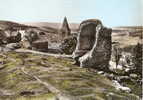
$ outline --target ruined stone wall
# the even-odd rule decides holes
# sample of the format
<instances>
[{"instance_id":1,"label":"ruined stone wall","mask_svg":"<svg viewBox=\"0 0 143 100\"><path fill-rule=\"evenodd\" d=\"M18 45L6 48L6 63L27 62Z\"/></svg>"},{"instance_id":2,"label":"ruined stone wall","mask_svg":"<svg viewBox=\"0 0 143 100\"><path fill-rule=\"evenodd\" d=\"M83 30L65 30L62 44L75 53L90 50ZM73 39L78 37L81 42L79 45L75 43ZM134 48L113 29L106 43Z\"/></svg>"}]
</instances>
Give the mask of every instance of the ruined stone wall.
<instances>
[{"instance_id":1,"label":"ruined stone wall","mask_svg":"<svg viewBox=\"0 0 143 100\"><path fill-rule=\"evenodd\" d=\"M79 27L79 33L77 39L77 44L76 49L73 54L73 58L75 58L75 59L80 57L82 56L87 52L92 49L93 46L95 41L96 35L95 37L96 31L96 27L99 23L100 24L102 23L98 20L94 19L95 20L87 20L82 22Z\"/></svg>"},{"instance_id":2,"label":"ruined stone wall","mask_svg":"<svg viewBox=\"0 0 143 100\"><path fill-rule=\"evenodd\" d=\"M112 30L105 27L102 24L99 20L89 20L82 22L80 26L80 31L78 37L78 41L76 49L74 53L73 54L73 58L79 62L81 67L90 67L94 68L103 69L107 68L109 60L110 60L111 52L111 34Z\"/></svg>"}]
</instances>

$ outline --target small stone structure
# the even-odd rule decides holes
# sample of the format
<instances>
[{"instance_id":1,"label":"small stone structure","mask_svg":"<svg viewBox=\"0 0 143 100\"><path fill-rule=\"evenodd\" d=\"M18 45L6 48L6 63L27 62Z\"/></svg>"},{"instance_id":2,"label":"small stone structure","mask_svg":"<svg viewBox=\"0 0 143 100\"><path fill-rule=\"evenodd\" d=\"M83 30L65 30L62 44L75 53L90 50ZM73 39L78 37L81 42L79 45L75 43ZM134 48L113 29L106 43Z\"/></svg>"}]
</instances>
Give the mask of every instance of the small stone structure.
<instances>
[{"instance_id":1,"label":"small stone structure","mask_svg":"<svg viewBox=\"0 0 143 100\"><path fill-rule=\"evenodd\" d=\"M67 37L71 34L71 30L70 30L68 22L66 17L65 16L61 29L60 28L60 33L62 37L63 38Z\"/></svg>"},{"instance_id":2,"label":"small stone structure","mask_svg":"<svg viewBox=\"0 0 143 100\"><path fill-rule=\"evenodd\" d=\"M44 51L45 53L48 49L48 40L44 35L46 34L43 32L39 32L33 29L33 30L20 31L22 39L21 42L23 48L31 49L39 51Z\"/></svg>"},{"instance_id":3,"label":"small stone structure","mask_svg":"<svg viewBox=\"0 0 143 100\"><path fill-rule=\"evenodd\" d=\"M20 31L21 35L22 40L21 38L21 44L23 48L32 49L32 42L38 40L39 38L37 32L36 32L32 30L28 30L24 31Z\"/></svg>"},{"instance_id":4,"label":"small stone structure","mask_svg":"<svg viewBox=\"0 0 143 100\"><path fill-rule=\"evenodd\" d=\"M95 19L91 19L82 22L79 27L79 32L77 41L77 45L75 50L73 54L73 58L79 63L81 67L90 67L94 68L103 69L107 68L109 60L110 60L111 52L111 34L112 30L103 26L100 20Z\"/></svg>"},{"instance_id":5,"label":"small stone structure","mask_svg":"<svg viewBox=\"0 0 143 100\"><path fill-rule=\"evenodd\" d=\"M38 39L40 40L33 41L32 44L32 49L34 50L41 51L45 52L44 51L46 52L48 49L48 41L46 40Z\"/></svg>"}]
</instances>

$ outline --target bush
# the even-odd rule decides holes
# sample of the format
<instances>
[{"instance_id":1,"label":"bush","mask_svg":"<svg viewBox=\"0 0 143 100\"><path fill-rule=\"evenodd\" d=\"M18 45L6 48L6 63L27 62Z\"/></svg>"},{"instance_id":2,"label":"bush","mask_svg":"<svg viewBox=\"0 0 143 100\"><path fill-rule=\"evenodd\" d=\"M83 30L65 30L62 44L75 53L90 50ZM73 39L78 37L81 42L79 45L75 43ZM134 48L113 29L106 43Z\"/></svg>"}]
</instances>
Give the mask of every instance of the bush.
<instances>
[{"instance_id":1,"label":"bush","mask_svg":"<svg viewBox=\"0 0 143 100\"><path fill-rule=\"evenodd\" d=\"M141 75L142 73L142 44L138 43L133 50L133 57L134 55L133 61L135 65L135 69L134 72L136 72L136 73Z\"/></svg>"},{"instance_id":2,"label":"bush","mask_svg":"<svg viewBox=\"0 0 143 100\"><path fill-rule=\"evenodd\" d=\"M60 46L61 49L63 53L68 54L72 54L76 47L77 40L76 37L72 36L70 37L68 37L63 40Z\"/></svg>"}]
</instances>

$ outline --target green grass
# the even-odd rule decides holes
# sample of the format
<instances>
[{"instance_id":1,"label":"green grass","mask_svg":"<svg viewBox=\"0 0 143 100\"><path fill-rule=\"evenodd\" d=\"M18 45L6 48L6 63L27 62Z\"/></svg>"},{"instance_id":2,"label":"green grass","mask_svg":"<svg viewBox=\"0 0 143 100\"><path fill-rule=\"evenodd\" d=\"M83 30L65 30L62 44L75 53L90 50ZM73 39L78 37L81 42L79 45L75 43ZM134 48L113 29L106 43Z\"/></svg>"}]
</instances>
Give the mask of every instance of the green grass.
<instances>
[{"instance_id":1,"label":"green grass","mask_svg":"<svg viewBox=\"0 0 143 100\"><path fill-rule=\"evenodd\" d=\"M107 94L111 92L117 94L115 95L128 96L132 96L128 93L122 93L121 91L117 91L113 86L112 82L106 77L93 72L91 72L84 68L80 68L79 66L72 65L73 61L73 60L65 58L57 58L49 56L44 56L35 54L27 53L21 53L9 52L9 53L2 54L6 56L6 58L0 55L0 61L4 61L3 67L4 66L6 67L0 71L0 89L8 91L13 94L10 96L6 96L4 95L0 97L0 100L50 100L54 100L56 96L57 95L51 92L50 92L48 88L47 88L42 84L38 83L33 77L26 75L21 71L22 66L23 67L25 71L40 78L41 80L50 84L62 92L74 96L81 96L91 94L95 94L95 97L87 97L82 99L85 100L106 100ZM20 94L24 91L32 91L36 94L28 94L24 96ZM92 88L94 89L89 89ZM41 92L36 92L39 91Z\"/></svg>"}]
</instances>

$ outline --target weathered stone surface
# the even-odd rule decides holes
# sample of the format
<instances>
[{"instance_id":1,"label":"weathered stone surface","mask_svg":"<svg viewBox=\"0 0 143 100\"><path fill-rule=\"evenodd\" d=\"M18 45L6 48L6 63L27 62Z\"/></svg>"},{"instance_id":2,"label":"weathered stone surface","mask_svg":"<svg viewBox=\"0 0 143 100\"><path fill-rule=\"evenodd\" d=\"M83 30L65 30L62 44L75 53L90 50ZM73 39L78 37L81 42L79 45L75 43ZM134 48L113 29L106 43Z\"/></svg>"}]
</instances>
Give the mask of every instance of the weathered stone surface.
<instances>
[{"instance_id":1,"label":"weathered stone surface","mask_svg":"<svg viewBox=\"0 0 143 100\"><path fill-rule=\"evenodd\" d=\"M2 45L0 47L0 52L4 52L13 51L13 50L21 48L21 45L18 43L8 43L10 44Z\"/></svg>"},{"instance_id":2,"label":"weathered stone surface","mask_svg":"<svg viewBox=\"0 0 143 100\"><path fill-rule=\"evenodd\" d=\"M5 48L7 48L11 50L14 50L20 48L22 46L18 43L10 43L6 45Z\"/></svg>"},{"instance_id":3,"label":"weathered stone surface","mask_svg":"<svg viewBox=\"0 0 143 100\"><path fill-rule=\"evenodd\" d=\"M81 67L90 67L94 68L103 69L107 68L109 60L110 60L111 50L111 29L109 29L105 27L103 27L101 22L98 20L86 20L88 21L83 21L80 25L80 31L78 35L78 40L76 49L73 54L73 58L79 61Z\"/></svg>"},{"instance_id":4,"label":"weathered stone surface","mask_svg":"<svg viewBox=\"0 0 143 100\"><path fill-rule=\"evenodd\" d=\"M33 30L28 30L24 31L22 34L21 32L22 36L22 41L25 40L27 40L31 43L39 38L38 35L39 34L35 31Z\"/></svg>"},{"instance_id":5,"label":"weathered stone surface","mask_svg":"<svg viewBox=\"0 0 143 100\"><path fill-rule=\"evenodd\" d=\"M22 48L31 49L32 49L31 43L27 40L24 40L20 42L22 46Z\"/></svg>"},{"instance_id":6,"label":"weathered stone surface","mask_svg":"<svg viewBox=\"0 0 143 100\"><path fill-rule=\"evenodd\" d=\"M98 20L86 20L88 21L84 21L80 24L78 37L77 40L77 44L75 52L74 50L73 56L74 58L78 58L82 56L87 52L91 50L94 44L95 40L96 27L99 23L100 24L102 23Z\"/></svg>"},{"instance_id":7,"label":"weathered stone surface","mask_svg":"<svg viewBox=\"0 0 143 100\"><path fill-rule=\"evenodd\" d=\"M48 46L48 51L49 53L60 54L62 53L62 51L60 47L61 43L49 43Z\"/></svg>"},{"instance_id":8,"label":"weathered stone surface","mask_svg":"<svg viewBox=\"0 0 143 100\"><path fill-rule=\"evenodd\" d=\"M133 74L138 74L139 77L142 77L142 47L141 49L142 45L143 44L130 45L127 47L122 48L121 49L120 44L116 45L114 45L113 44L112 49L113 47L112 52L110 64L110 70L111 70L119 74L124 74L128 75L132 73L132 74L135 73Z\"/></svg>"},{"instance_id":9,"label":"weathered stone surface","mask_svg":"<svg viewBox=\"0 0 143 100\"><path fill-rule=\"evenodd\" d=\"M38 34L38 33L32 30L27 30L23 32L21 32L21 38L22 36L21 43L23 48L32 49L32 42L33 42L39 39Z\"/></svg>"},{"instance_id":10,"label":"weathered stone surface","mask_svg":"<svg viewBox=\"0 0 143 100\"><path fill-rule=\"evenodd\" d=\"M45 32L44 34L44 32L39 32L35 30L27 30L25 31L21 31L22 37L21 43L23 48L31 49L39 51L47 51L48 49L48 41L46 37L44 37Z\"/></svg>"}]
</instances>

